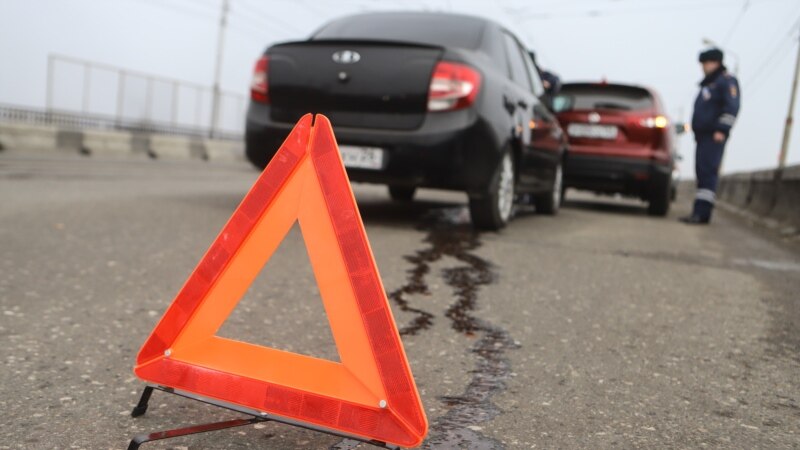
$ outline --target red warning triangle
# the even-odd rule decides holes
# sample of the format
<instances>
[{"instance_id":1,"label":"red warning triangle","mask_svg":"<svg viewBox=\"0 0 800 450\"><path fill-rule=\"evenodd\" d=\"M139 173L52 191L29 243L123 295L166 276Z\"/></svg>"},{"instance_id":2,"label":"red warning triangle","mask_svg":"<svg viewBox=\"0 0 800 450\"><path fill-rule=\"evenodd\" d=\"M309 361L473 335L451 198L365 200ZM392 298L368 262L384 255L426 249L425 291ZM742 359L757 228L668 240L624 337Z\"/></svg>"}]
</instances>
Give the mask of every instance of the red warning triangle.
<instances>
[{"instance_id":1,"label":"red warning triangle","mask_svg":"<svg viewBox=\"0 0 800 450\"><path fill-rule=\"evenodd\" d=\"M141 349L134 372L145 381L353 435L407 447L419 445L427 433L427 421L378 272L328 118L308 115L300 120L217 237ZM299 223L341 361L329 361L216 336L217 332L295 222Z\"/></svg>"}]
</instances>

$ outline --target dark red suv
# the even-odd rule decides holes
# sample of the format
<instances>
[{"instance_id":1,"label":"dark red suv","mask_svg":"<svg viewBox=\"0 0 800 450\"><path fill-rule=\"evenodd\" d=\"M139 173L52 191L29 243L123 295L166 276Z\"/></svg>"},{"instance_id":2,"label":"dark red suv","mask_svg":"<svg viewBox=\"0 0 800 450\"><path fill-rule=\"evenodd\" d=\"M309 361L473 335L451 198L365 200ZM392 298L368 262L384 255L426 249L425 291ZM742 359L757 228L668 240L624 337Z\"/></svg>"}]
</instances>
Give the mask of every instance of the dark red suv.
<instances>
[{"instance_id":1,"label":"dark red suv","mask_svg":"<svg viewBox=\"0 0 800 450\"><path fill-rule=\"evenodd\" d=\"M658 94L650 89L638 86L607 83L565 83L553 102L554 109L558 112L558 118L569 139L569 148L564 165L564 186L609 194L614 193L640 198L648 203L649 215L665 216L668 212L672 194L672 172L676 155L674 147L674 131L670 125Z\"/></svg>"}]
</instances>

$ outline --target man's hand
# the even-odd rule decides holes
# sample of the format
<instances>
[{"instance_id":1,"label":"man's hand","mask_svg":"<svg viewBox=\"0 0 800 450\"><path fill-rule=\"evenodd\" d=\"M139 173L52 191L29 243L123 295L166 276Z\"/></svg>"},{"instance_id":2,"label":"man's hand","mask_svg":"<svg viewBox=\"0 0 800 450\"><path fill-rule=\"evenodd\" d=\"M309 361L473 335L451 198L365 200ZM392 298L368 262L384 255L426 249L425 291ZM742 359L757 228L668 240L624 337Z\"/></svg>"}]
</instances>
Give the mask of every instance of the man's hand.
<instances>
[{"instance_id":1,"label":"man's hand","mask_svg":"<svg viewBox=\"0 0 800 450\"><path fill-rule=\"evenodd\" d=\"M726 137L724 133L719 131L716 131L713 135L713 140L718 143L723 142L725 141Z\"/></svg>"}]
</instances>

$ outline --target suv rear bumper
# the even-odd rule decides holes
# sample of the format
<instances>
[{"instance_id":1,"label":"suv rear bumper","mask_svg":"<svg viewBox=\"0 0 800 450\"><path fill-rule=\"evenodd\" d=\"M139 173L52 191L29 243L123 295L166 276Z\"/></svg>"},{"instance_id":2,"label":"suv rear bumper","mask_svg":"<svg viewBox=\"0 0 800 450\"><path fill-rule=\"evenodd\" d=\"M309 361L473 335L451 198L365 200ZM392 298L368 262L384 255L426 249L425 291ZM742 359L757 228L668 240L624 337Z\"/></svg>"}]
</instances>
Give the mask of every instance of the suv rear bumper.
<instances>
[{"instance_id":1,"label":"suv rear bumper","mask_svg":"<svg viewBox=\"0 0 800 450\"><path fill-rule=\"evenodd\" d=\"M383 170L347 169L350 181L385 184L412 187L426 187L479 192L485 189L500 158L502 147L491 125L469 109L450 112L427 114L422 126L413 130L362 129L345 127L334 127L338 144L383 148L385 161ZM294 125L271 120L269 105L251 103L247 116L245 138L247 158L258 167L262 167L270 160Z\"/></svg>"},{"instance_id":2,"label":"suv rear bumper","mask_svg":"<svg viewBox=\"0 0 800 450\"><path fill-rule=\"evenodd\" d=\"M633 158L590 156L577 154L569 154L565 160L564 182L566 187L571 187L605 193L619 193L625 195L646 198L655 184L664 182L671 179L672 173L671 165L639 158Z\"/></svg>"}]
</instances>

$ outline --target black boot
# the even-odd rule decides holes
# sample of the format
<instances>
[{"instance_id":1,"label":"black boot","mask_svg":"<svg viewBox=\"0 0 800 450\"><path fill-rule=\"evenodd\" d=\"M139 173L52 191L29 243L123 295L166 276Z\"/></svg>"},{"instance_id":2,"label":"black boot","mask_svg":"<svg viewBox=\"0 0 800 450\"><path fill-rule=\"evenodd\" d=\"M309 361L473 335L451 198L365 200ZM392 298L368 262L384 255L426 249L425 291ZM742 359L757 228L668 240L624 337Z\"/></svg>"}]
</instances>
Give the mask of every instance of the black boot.
<instances>
[{"instance_id":1,"label":"black boot","mask_svg":"<svg viewBox=\"0 0 800 450\"><path fill-rule=\"evenodd\" d=\"M679 220L684 223L692 225L705 225L709 223L709 219L704 219L699 216L693 214L688 216L682 217Z\"/></svg>"}]
</instances>

